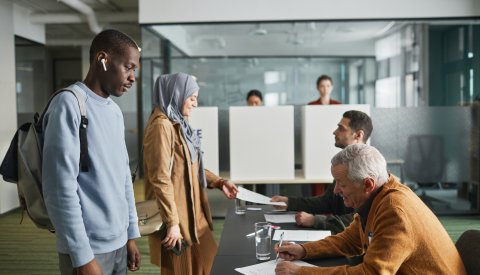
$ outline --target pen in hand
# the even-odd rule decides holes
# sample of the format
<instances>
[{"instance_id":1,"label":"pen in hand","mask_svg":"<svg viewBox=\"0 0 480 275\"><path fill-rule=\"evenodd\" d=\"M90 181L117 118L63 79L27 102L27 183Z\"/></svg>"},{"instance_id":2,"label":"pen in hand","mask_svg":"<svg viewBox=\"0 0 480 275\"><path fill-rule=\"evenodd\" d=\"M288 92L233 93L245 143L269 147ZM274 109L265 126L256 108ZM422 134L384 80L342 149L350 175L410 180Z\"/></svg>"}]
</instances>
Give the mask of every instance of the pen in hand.
<instances>
[{"instance_id":1,"label":"pen in hand","mask_svg":"<svg viewBox=\"0 0 480 275\"><path fill-rule=\"evenodd\" d=\"M278 248L278 250L281 246L283 241L284 233L283 231L280 236L279 244ZM275 263L277 263L279 255L279 252L280 254L279 250L277 252Z\"/></svg>"}]
</instances>

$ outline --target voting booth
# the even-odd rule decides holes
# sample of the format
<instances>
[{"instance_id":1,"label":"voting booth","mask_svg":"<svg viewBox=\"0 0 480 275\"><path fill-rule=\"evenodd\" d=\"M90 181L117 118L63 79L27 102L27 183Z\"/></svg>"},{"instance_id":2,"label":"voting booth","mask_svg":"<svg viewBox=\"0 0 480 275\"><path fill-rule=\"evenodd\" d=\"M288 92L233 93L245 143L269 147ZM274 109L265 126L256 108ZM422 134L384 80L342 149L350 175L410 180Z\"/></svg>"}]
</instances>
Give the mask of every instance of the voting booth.
<instances>
[{"instance_id":1,"label":"voting booth","mask_svg":"<svg viewBox=\"0 0 480 275\"><path fill-rule=\"evenodd\" d=\"M202 129L202 149L204 153L203 158L205 168L218 175L219 173L219 134L218 111L218 107L197 107L192 110L189 120L190 125L195 129ZM223 193L216 189L207 189L207 192L210 204L216 207L211 207L211 213L213 217L224 217L229 201L225 197Z\"/></svg>"},{"instance_id":2,"label":"voting booth","mask_svg":"<svg viewBox=\"0 0 480 275\"><path fill-rule=\"evenodd\" d=\"M303 169L305 179L325 179L329 178L333 180L330 170L332 157L342 149L334 147L335 141L333 133L336 129L337 125L340 121L344 112L351 110L356 110L364 112L370 116L370 105L307 105L302 108L302 135Z\"/></svg>"},{"instance_id":3,"label":"voting booth","mask_svg":"<svg viewBox=\"0 0 480 275\"><path fill-rule=\"evenodd\" d=\"M218 175L219 173L219 140L218 107L197 107L192 110L189 120L190 125L195 129L202 129L202 149L204 153L204 167L214 173Z\"/></svg>"},{"instance_id":4,"label":"voting booth","mask_svg":"<svg viewBox=\"0 0 480 275\"><path fill-rule=\"evenodd\" d=\"M230 163L230 177L233 181L238 180L282 180L295 178L294 167L294 111L293 106L278 106L274 107L230 107L229 112Z\"/></svg>"}]
</instances>

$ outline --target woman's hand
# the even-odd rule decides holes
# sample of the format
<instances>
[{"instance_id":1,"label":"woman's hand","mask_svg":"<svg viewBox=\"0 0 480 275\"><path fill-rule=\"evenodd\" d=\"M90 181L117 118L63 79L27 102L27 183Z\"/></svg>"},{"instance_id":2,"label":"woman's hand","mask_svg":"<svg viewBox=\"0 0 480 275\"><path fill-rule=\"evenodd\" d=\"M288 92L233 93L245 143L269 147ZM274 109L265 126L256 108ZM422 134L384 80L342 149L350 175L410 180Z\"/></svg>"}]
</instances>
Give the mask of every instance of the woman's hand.
<instances>
[{"instance_id":1,"label":"woman's hand","mask_svg":"<svg viewBox=\"0 0 480 275\"><path fill-rule=\"evenodd\" d=\"M226 179L223 183L222 190L226 197L230 199L235 199L238 192L238 190L235 184L227 180Z\"/></svg>"},{"instance_id":2,"label":"woman's hand","mask_svg":"<svg viewBox=\"0 0 480 275\"><path fill-rule=\"evenodd\" d=\"M180 251L181 247L181 241L183 238L182 234L180 233L180 229L178 224L172 226L167 229L167 233L165 238L161 242L165 248L170 249L174 248L177 245Z\"/></svg>"}]
</instances>

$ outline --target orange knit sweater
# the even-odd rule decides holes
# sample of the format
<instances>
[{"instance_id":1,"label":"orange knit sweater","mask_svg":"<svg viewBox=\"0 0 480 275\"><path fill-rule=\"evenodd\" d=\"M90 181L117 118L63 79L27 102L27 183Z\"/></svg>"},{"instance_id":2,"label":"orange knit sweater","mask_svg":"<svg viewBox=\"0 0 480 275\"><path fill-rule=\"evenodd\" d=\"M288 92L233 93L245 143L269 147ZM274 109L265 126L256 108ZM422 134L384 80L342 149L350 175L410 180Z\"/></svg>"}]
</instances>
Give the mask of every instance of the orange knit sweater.
<instances>
[{"instance_id":1,"label":"orange knit sweater","mask_svg":"<svg viewBox=\"0 0 480 275\"><path fill-rule=\"evenodd\" d=\"M360 218L356 213L353 223L343 232L319 241L307 243L303 245L306 251L306 258L364 255L363 262L355 266L319 267L302 267L297 274L433 274L437 275L444 274L467 274L462 261L451 239L437 218L415 193L406 186L398 182L395 177L391 176L388 181L373 200L364 232L361 225Z\"/></svg>"}]
</instances>

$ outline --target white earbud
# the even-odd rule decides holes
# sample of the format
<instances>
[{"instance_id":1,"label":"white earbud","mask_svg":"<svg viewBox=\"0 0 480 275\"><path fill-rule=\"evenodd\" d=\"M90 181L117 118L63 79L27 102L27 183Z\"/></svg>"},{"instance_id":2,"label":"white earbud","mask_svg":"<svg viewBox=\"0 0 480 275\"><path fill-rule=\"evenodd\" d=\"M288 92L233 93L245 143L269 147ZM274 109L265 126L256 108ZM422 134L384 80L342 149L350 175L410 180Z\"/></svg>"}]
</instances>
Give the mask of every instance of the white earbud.
<instances>
[{"instance_id":1,"label":"white earbud","mask_svg":"<svg viewBox=\"0 0 480 275\"><path fill-rule=\"evenodd\" d=\"M107 72L106 64L105 63L106 61L103 57L100 61L102 64L105 72L106 70Z\"/></svg>"}]
</instances>

